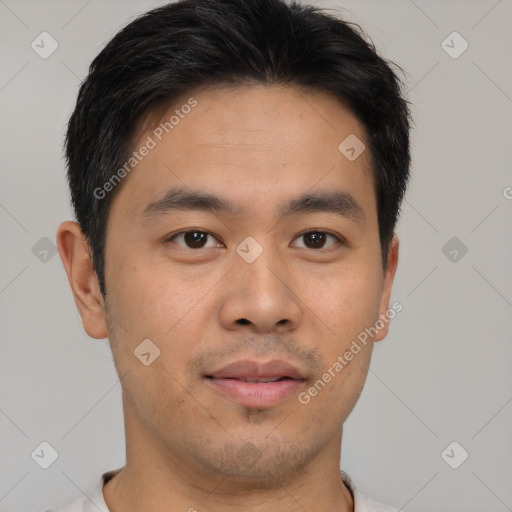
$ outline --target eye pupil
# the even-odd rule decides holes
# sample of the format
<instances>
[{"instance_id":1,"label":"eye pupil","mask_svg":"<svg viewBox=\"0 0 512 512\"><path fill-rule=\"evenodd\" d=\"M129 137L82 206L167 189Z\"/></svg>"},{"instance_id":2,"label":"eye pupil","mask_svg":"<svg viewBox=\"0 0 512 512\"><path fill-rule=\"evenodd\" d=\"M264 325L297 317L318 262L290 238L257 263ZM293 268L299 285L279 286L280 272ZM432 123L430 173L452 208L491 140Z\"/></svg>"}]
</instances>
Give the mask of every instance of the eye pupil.
<instances>
[{"instance_id":1,"label":"eye pupil","mask_svg":"<svg viewBox=\"0 0 512 512\"><path fill-rule=\"evenodd\" d=\"M190 247L201 248L204 246L204 242L206 239L207 234L203 232L195 231L191 231L184 234L185 241Z\"/></svg>"},{"instance_id":2,"label":"eye pupil","mask_svg":"<svg viewBox=\"0 0 512 512\"><path fill-rule=\"evenodd\" d=\"M315 232L311 232L303 235L306 241L308 240L308 239L312 241L312 244L307 243L305 244L309 247L318 248L318 246L322 246L325 242L326 235L325 233Z\"/></svg>"},{"instance_id":3,"label":"eye pupil","mask_svg":"<svg viewBox=\"0 0 512 512\"><path fill-rule=\"evenodd\" d=\"M201 249L205 247L210 234L203 231L193 231L185 231L173 236L171 240L177 237L180 237L186 246L190 249ZM322 231L310 231L301 235L306 247L310 249L323 249L326 243L327 237L332 235Z\"/></svg>"}]
</instances>

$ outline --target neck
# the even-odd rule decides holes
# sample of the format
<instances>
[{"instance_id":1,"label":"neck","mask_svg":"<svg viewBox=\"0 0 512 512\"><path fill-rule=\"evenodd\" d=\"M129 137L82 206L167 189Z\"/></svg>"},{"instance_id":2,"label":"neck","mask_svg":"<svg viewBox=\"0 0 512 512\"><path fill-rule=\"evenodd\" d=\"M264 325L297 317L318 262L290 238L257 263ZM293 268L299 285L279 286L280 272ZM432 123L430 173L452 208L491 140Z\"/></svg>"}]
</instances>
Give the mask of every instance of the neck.
<instances>
[{"instance_id":1,"label":"neck","mask_svg":"<svg viewBox=\"0 0 512 512\"><path fill-rule=\"evenodd\" d=\"M103 494L110 512L127 512L131 510L150 510L156 512L258 512L273 510L277 512L295 512L299 510L314 510L318 512L354 512L353 496L342 480L339 465L341 450L342 430L323 447L317 455L306 462L296 464L293 471L270 475L265 478L230 476L222 475L199 463L192 455L186 456L182 453L175 453L157 441L147 432L134 428L134 423L126 422L126 466L104 485Z\"/></svg>"}]
</instances>

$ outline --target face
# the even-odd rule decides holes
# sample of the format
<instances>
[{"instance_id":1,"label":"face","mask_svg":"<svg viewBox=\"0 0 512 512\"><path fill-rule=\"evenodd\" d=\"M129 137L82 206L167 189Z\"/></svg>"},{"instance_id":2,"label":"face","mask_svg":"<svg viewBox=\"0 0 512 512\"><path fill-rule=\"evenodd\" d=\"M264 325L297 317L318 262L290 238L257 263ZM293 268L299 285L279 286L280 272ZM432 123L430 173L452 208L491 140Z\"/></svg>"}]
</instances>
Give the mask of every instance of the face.
<instances>
[{"instance_id":1,"label":"face","mask_svg":"<svg viewBox=\"0 0 512 512\"><path fill-rule=\"evenodd\" d=\"M82 315L87 332L101 335L99 324L104 321L117 369L122 380L127 439L134 445L178 463L184 460L194 473L275 480L327 453L339 453L342 425L358 398L366 378L373 342L386 336L386 324L374 338L354 348L354 340L388 310L391 285L396 265L397 240L392 241L388 271L382 270L375 191L367 148L355 161L337 148L351 134L368 147L362 126L344 105L332 96L294 88L252 86L196 90L139 133L134 149L153 145L125 179L109 213L105 259L106 317ZM180 110L166 130L158 123L168 121L175 110Z\"/></svg>"}]
</instances>

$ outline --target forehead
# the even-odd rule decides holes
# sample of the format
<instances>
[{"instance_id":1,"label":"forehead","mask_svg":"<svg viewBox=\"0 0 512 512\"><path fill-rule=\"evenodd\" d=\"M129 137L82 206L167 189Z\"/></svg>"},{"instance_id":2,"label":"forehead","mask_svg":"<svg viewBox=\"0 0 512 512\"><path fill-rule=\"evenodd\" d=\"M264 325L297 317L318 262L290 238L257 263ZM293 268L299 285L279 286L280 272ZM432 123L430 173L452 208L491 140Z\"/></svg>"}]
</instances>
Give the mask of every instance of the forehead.
<instances>
[{"instance_id":1,"label":"forehead","mask_svg":"<svg viewBox=\"0 0 512 512\"><path fill-rule=\"evenodd\" d=\"M216 192L225 197L236 192L235 199L251 201L263 194L268 200L279 194L288 193L293 196L319 185L325 188L342 186L373 197L373 179L368 151L364 151L356 160L350 161L340 150L340 144L349 137L354 137L367 147L365 132L358 120L346 106L331 94L298 87L282 86L245 85L237 87L196 88L178 99L170 109L156 111L145 118L133 147L135 151L151 141L152 148L130 174L121 194L134 211L141 212L148 201L155 201L172 186L177 185Z\"/></svg>"}]
</instances>

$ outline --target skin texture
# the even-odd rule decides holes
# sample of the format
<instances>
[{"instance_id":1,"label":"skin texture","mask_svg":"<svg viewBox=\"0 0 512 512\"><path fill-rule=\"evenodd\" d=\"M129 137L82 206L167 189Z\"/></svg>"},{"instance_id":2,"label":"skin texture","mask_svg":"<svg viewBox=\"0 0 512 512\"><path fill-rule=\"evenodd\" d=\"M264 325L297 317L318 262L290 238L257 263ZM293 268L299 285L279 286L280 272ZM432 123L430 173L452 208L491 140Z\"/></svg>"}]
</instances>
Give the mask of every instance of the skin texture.
<instances>
[{"instance_id":1,"label":"skin texture","mask_svg":"<svg viewBox=\"0 0 512 512\"><path fill-rule=\"evenodd\" d=\"M395 235L389 249L387 271L382 270L376 200L368 149L351 162L337 148L349 134L355 134L368 147L363 127L341 102L329 94L285 86L248 85L236 88L197 89L171 108L170 114L192 96L199 102L125 178L109 213L105 259L107 296L104 304L84 239L76 222L64 222L58 230L58 246L85 330L92 338L109 338L123 393L127 456L126 467L103 487L105 499L112 512L133 510L172 511L244 511L353 511L353 499L341 480L339 468L343 424L356 402L366 379L374 341L380 341L387 335L388 323L306 406L294 396L275 406L260 409L240 405L206 386L204 375L232 361L284 359L298 367L307 379L306 390L348 349L355 338L389 309L390 294L398 259L398 240ZM142 218L143 209L176 185L230 199L236 208L232 213L183 211ZM350 193L363 209L364 219L359 221L328 212L305 213L279 219L277 209L290 199L306 193L337 190ZM150 339L160 349L160 356L146 367L133 353L143 339ZM264 251L249 264L235 250L250 235ZM199 250L180 236L169 241L169 237L191 229L207 232ZM316 247L306 235L313 230L341 236L342 243L330 236ZM160 118L148 119L133 148L139 148Z\"/></svg>"}]
</instances>

